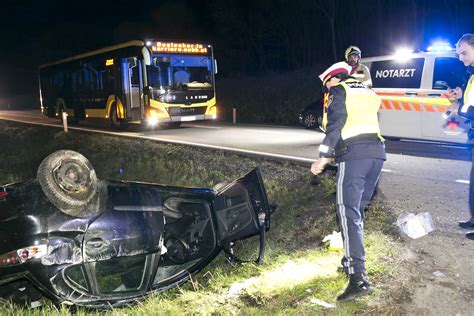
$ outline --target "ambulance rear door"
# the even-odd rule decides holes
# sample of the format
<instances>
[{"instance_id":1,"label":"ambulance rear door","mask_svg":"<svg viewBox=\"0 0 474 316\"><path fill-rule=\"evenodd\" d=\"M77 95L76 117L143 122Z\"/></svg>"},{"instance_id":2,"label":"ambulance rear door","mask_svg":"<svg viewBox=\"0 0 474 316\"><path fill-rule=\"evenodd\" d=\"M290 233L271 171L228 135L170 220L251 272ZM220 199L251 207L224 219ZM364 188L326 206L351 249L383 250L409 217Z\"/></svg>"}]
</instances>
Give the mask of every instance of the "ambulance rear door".
<instances>
[{"instance_id":1,"label":"ambulance rear door","mask_svg":"<svg viewBox=\"0 0 474 316\"><path fill-rule=\"evenodd\" d=\"M464 87L467 78L466 67L459 61L454 53L445 53L443 54L433 54L427 58L426 75L422 84L422 94L424 97L424 105L422 113L422 133L423 139L447 142L464 143L468 143L467 134L467 130L468 126L465 119L453 113L447 116L446 111L451 102L447 94L449 88Z\"/></svg>"},{"instance_id":2,"label":"ambulance rear door","mask_svg":"<svg viewBox=\"0 0 474 316\"><path fill-rule=\"evenodd\" d=\"M407 138L418 139L422 138L422 117L421 104L423 100L419 94L423 75L423 71L425 64L425 57L416 55L412 58L403 59L399 59L392 56L371 58L364 62L370 69L374 91L383 98L379 113L379 119L382 136L396 138Z\"/></svg>"}]
</instances>

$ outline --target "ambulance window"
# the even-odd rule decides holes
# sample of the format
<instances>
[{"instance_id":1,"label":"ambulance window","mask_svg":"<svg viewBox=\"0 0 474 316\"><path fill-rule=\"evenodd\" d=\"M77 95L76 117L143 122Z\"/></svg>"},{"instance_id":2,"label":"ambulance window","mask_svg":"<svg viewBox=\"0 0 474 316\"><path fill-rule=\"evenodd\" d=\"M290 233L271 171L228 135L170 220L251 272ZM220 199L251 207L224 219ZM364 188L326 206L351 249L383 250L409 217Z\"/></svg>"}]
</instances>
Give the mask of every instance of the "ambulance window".
<instances>
[{"instance_id":1,"label":"ambulance window","mask_svg":"<svg viewBox=\"0 0 474 316\"><path fill-rule=\"evenodd\" d=\"M440 57L435 59L435 65L433 77L433 89L445 90L449 87L453 88L457 87L461 87L467 82L468 74L465 67L462 62L455 58L447 57Z\"/></svg>"},{"instance_id":2,"label":"ambulance window","mask_svg":"<svg viewBox=\"0 0 474 316\"><path fill-rule=\"evenodd\" d=\"M372 62L371 68L370 70L373 83L373 88L407 88L416 89L420 88L425 58L413 58L405 61L395 60L390 60L376 61Z\"/></svg>"}]
</instances>

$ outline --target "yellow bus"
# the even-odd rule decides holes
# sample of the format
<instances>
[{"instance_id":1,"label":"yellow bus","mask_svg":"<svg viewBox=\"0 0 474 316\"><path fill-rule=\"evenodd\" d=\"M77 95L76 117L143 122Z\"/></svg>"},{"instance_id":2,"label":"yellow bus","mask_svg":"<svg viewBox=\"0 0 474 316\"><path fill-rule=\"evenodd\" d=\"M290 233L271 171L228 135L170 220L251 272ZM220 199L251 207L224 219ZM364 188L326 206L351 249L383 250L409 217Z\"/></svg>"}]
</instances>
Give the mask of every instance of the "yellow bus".
<instances>
[{"instance_id":1,"label":"yellow bus","mask_svg":"<svg viewBox=\"0 0 474 316\"><path fill-rule=\"evenodd\" d=\"M135 40L96 50L40 66L39 76L41 111L45 116L62 118L62 112L67 112L69 122L74 123L91 118L107 120L117 129L125 129L132 123L160 126L179 127L182 121L213 120L217 118L215 83L215 75L217 71L217 64L213 54L212 46L205 43L155 40L145 41Z\"/></svg>"}]
</instances>

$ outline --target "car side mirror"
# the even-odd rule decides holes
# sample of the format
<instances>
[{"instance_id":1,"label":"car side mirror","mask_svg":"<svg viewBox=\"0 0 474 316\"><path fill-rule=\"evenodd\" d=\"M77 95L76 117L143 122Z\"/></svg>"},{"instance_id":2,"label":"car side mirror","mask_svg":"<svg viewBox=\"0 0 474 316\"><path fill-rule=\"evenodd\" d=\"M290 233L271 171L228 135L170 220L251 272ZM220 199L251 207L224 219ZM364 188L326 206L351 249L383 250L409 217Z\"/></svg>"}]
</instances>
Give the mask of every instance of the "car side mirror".
<instances>
[{"instance_id":1,"label":"car side mirror","mask_svg":"<svg viewBox=\"0 0 474 316\"><path fill-rule=\"evenodd\" d=\"M433 86L433 89L440 90L448 90L450 88L446 81L436 81Z\"/></svg>"}]
</instances>

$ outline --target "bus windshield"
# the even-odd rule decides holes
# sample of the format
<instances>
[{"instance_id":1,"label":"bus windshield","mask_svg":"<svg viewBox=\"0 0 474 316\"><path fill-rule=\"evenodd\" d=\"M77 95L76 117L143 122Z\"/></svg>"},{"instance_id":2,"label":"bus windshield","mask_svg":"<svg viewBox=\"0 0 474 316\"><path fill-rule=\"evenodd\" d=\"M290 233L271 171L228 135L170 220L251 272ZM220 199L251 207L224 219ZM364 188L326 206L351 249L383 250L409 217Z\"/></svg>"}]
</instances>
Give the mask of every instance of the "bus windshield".
<instances>
[{"instance_id":1,"label":"bus windshield","mask_svg":"<svg viewBox=\"0 0 474 316\"><path fill-rule=\"evenodd\" d=\"M212 60L210 56L197 56L166 54L157 54L153 56L153 64L147 67L148 83L152 88L163 91L191 89L205 89L212 88L214 82L213 77Z\"/></svg>"}]
</instances>

